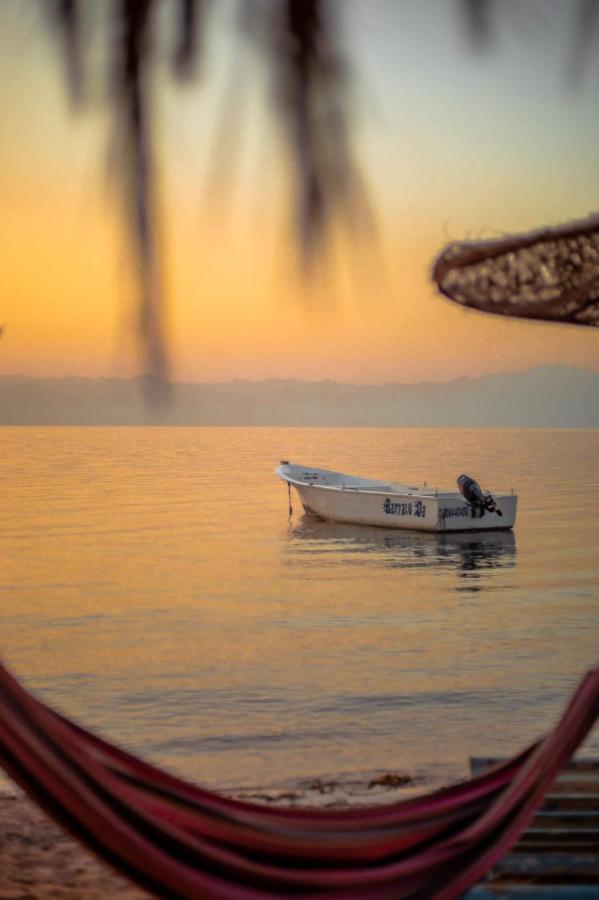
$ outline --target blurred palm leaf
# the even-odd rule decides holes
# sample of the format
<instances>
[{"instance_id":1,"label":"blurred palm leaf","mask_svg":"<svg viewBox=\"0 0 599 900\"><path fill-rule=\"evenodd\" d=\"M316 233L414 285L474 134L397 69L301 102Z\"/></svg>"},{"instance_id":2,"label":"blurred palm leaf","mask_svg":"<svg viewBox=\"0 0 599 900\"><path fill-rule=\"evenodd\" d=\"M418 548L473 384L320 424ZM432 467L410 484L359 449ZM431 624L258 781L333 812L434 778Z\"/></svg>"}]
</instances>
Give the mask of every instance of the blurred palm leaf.
<instances>
[{"instance_id":1,"label":"blurred palm leaf","mask_svg":"<svg viewBox=\"0 0 599 900\"><path fill-rule=\"evenodd\" d=\"M329 0L272 0L268 4L245 0L243 16L272 58L277 88L277 116L287 135L295 173L298 246L309 269L326 244L328 227L338 213L356 225L370 220L366 191L351 149L347 96L348 72L341 55ZM118 144L119 172L138 272L139 291L138 326L145 370L152 377L148 383L166 382L169 370L164 319L164 294L161 286L158 229L159 223L152 132L154 116L151 79L156 66L155 33L160 0L112 0L108 8L112 21L111 107ZM175 21L176 35L171 68L178 79L189 79L195 73L206 26L205 3L200 0L169 0L168 8ZM81 0L49 0L60 41L71 95L79 100L83 97L84 70L81 46L81 31L85 3Z\"/></svg>"}]
</instances>

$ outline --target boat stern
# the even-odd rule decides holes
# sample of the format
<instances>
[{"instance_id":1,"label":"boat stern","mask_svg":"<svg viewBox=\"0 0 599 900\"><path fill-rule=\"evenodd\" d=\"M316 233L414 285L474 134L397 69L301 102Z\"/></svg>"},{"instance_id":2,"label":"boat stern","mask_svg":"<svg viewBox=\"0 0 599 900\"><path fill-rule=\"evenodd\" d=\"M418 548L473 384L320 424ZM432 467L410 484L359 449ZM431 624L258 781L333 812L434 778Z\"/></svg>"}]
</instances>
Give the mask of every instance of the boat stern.
<instances>
[{"instance_id":1,"label":"boat stern","mask_svg":"<svg viewBox=\"0 0 599 900\"><path fill-rule=\"evenodd\" d=\"M513 494L494 495L495 507L494 511L482 510L480 515L474 515L474 508L462 499L440 500L438 508L438 531L465 531L507 530L513 528L515 524L517 505L517 496Z\"/></svg>"}]
</instances>

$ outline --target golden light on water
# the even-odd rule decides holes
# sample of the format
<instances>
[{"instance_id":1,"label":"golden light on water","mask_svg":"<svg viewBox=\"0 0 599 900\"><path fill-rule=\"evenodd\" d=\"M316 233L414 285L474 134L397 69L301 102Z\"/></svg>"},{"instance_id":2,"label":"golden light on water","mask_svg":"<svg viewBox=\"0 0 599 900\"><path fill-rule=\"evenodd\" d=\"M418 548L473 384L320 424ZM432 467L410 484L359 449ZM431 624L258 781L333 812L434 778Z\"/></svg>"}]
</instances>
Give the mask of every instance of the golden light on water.
<instances>
[{"instance_id":1,"label":"golden light on water","mask_svg":"<svg viewBox=\"0 0 599 900\"><path fill-rule=\"evenodd\" d=\"M5 661L52 704L140 753L207 785L271 785L275 780L376 769L413 773L443 762L457 778L474 748L513 751L546 730L571 687L596 656L596 572L591 484L597 482L597 430L488 429L118 428L12 428L3 435L4 513L12 528L4 537L2 654ZM521 502L514 534L424 534L305 520L296 497L292 521L288 521L286 489L271 472L283 446L293 459L333 460L345 471L421 481L434 473L448 487L462 468L475 473L489 487L516 481ZM539 481L553 489L539 492Z\"/></svg>"}]
</instances>

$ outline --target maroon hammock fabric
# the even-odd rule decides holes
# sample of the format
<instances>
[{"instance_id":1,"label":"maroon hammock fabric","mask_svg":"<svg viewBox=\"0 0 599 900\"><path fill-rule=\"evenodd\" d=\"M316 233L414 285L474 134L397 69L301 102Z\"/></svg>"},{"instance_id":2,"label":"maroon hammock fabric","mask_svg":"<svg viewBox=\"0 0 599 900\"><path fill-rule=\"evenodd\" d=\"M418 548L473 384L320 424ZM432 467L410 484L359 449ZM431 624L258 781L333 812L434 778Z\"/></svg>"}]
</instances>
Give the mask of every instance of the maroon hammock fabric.
<instances>
[{"instance_id":1,"label":"maroon hammock fabric","mask_svg":"<svg viewBox=\"0 0 599 900\"><path fill-rule=\"evenodd\" d=\"M456 898L483 877L514 844L539 807L548 788L596 721L599 710L599 667L586 674L551 734L513 759L476 778L429 795L389 805L336 811L272 808L226 798L187 783L140 760L84 730L33 697L0 664L0 760L11 777L55 819L109 863L143 887L161 897L242 899L274 897L357 898L372 900L400 900L404 898Z\"/></svg>"}]
</instances>

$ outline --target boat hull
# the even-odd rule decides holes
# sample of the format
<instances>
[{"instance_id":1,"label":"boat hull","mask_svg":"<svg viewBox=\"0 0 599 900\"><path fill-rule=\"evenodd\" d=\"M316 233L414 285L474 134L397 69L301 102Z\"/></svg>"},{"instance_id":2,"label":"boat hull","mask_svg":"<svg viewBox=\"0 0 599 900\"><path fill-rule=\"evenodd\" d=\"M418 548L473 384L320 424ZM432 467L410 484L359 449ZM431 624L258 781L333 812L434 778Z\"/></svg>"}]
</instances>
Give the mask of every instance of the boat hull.
<instances>
[{"instance_id":1,"label":"boat hull","mask_svg":"<svg viewBox=\"0 0 599 900\"><path fill-rule=\"evenodd\" d=\"M517 507L517 496L510 494L493 495L501 514L487 512L480 518L473 518L471 506L456 492L432 492L411 488L404 491L377 489L377 483L373 482L352 486L343 482L336 484L303 483L294 472L285 471L285 465L276 470L277 475L294 487L306 512L331 521L431 532L503 530L514 527ZM302 476L308 471L318 473L322 470L304 470ZM340 473L325 473L342 477ZM346 476L348 481L352 481L352 476Z\"/></svg>"}]
</instances>

